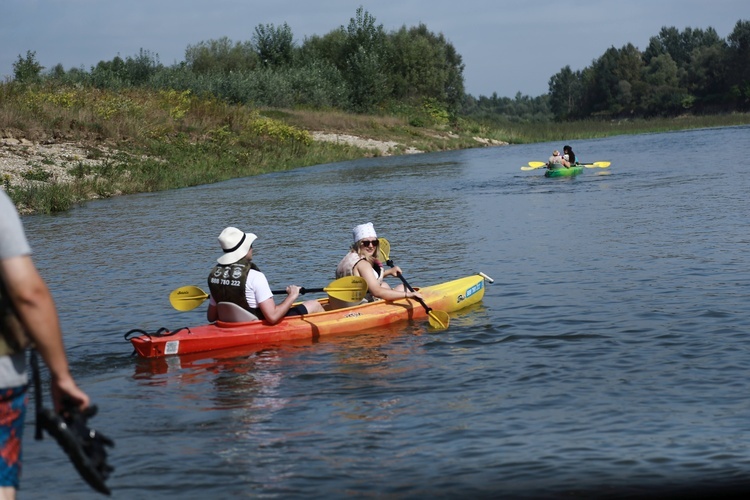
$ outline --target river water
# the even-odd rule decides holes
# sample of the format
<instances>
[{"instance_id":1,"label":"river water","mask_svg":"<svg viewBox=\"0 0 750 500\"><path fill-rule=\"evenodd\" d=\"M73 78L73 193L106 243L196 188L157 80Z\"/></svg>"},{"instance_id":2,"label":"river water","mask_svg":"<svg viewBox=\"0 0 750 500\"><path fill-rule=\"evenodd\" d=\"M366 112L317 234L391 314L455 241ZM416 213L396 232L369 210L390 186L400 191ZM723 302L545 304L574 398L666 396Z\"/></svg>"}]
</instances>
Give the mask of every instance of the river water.
<instances>
[{"instance_id":1,"label":"river water","mask_svg":"<svg viewBox=\"0 0 750 500\"><path fill-rule=\"evenodd\" d=\"M540 171L520 171L528 161L543 161L563 144L537 144L363 160L312 167L200 187L98 201L60 215L23 217L38 264L57 300L74 375L101 410L91 424L117 442L109 457L116 469L108 482L115 498L252 498L597 497L735 490L750 484L750 383L750 235L747 221L750 186L742 159L750 149L750 127L732 127L573 142L581 161L612 161L609 169L591 168L574 178L545 179ZM204 322L205 308L179 313L168 305L169 291L189 283L206 288L206 276L219 251L217 235L230 224L258 234L255 259L275 289L293 283L310 288L326 286L349 244L352 226L369 221L391 242L391 257L415 287L482 271L493 277L482 304L453 317L449 329L436 334L421 322L307 342L250 348L228 353L152 361L135 358L123 335L131 329L177 328ZM32 416L28 416L21 498L95 498L52 439L34 441Z\"/></svg>"}]
</instances>

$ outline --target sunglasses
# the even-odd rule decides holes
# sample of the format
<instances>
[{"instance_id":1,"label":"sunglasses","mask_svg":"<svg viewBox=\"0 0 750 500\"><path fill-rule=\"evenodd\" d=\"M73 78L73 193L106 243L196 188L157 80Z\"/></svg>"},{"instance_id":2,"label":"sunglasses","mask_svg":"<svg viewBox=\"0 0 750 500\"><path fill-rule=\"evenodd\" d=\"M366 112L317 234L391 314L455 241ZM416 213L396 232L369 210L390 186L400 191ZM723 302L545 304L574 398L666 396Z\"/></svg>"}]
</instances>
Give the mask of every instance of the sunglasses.
<instances>
[{"instance_id":1,"label":"sunglasses","mask_svg":"<svg viewBox=\"0 0 750 500\"><path fill-rule=\"evenodd\" d=\"M370 246L374 247L378 246L379 242L378 240L364 240L360 242L360 245L363 247L370 247Z\"/></svg>"}]
</instances>

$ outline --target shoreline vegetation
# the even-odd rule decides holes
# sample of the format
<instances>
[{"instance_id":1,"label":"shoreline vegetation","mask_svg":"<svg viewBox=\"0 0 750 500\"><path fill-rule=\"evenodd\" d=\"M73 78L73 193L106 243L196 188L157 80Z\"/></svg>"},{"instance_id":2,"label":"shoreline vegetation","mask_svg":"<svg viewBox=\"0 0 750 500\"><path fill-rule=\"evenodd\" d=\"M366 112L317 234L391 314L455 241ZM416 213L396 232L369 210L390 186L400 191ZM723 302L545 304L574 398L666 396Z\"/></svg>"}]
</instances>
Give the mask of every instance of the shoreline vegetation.
<instances>
[{"instance_id":1,"label":"shoreline vegetation","mask_svg":"<svg viewBox=\"0 0 750 500\"><path fill-rule=\"evenodd\" d=\"M11 82L0 85L0 184L23 214L66 211L87 201L120 195L174 189L313 165L378 156L386 156L504 145L557 141L565 142L619 135L750 124L750 114L742 113L668 118L508 124L504 126L483 124L464 117L451 122L432 115L428 106L410 108L400 113L359 114L335 110L317 110L260 108L194 96L189 92L131 89L118 92L69 86L15 85Z\"/></svg>"}]
</instances>

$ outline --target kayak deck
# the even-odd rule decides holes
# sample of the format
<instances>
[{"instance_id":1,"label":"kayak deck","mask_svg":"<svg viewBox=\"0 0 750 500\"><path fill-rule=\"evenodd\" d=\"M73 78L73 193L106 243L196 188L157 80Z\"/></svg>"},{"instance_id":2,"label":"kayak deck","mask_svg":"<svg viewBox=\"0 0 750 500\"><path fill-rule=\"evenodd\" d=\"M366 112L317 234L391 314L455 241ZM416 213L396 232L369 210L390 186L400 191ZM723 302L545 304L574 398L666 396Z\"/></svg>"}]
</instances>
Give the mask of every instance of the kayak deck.
<instances>
[{"instance_id":1,"label":"kayak deck","mask_svg":"<svg viewBox=\"0 0 750 500\"><path fill-rule=\"evenodd\" d=\"M577 165L566 168L564 167L560 168L548 169L545 173L545 177L565 177L574 176L581 173L585 167Z\"/></svg>"},{"instance_id":2,"label":"kayak deck","mask_svg":"<svg viewBox=\"0 0 750 500\"><path fill-rule=\"evenodd\" d=\"M295 340L314 339L326 335L355 332L402 321L426 318L427 313L422 305L415 299L401 299L394 301L380 300L350 307L300 316L285 317L277 324L271 325L263 321L240 323L217 322L193 327L182 328L173 332L163 329L154 334L143 334L129 339L139 356L147 358L202 352L241 346ZM454 312L480 302L485 292L485 274L479 273L451 281L419 289L425 303L434 310ZM321 304L327 305L327 299L321 299Z\"/></svg>"}]
</instances>

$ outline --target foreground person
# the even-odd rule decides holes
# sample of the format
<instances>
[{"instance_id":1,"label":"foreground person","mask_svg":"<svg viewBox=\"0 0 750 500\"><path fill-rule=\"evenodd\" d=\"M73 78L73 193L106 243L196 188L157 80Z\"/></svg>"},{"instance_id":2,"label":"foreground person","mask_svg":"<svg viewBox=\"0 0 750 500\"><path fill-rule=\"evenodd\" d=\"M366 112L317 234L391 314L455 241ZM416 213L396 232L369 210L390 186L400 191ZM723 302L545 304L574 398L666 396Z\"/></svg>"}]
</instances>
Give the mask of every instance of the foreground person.
<instances>
[{"instance_id":1,"label":"foreground person","mask_svg":"<svg viewBox=\"0 0 750 500\"><path fill-rule=\"evenodd\" d=\"M21 462L21 447L26 407L26 391L28 384L24 350L31 340L49 369L51 381L51 393L56 413L63 410L63 402L66 397L82 412L90 406L89 396L78 388L70 372L64 348L59 320L54 301L46 284L31 259L31 250L15 207L4 191L0 189L0 417L0 498L14 499L19 485Z\"/></svg>"}]
</instances>

